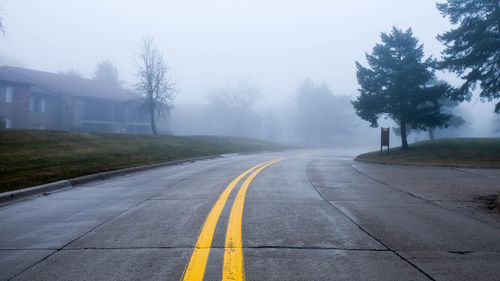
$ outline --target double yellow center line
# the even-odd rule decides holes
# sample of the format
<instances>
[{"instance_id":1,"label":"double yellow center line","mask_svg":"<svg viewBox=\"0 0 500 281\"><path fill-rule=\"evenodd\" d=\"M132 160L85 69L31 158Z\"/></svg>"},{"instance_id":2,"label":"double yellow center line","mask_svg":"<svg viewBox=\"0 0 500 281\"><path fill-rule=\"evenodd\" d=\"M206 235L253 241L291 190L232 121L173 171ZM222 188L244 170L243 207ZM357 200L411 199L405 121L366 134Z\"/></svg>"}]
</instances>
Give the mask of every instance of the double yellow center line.
<instances>
[{"instance_id":1,"label":"double yellow center line","mask_svg":"<svg viewBox=\"0 0 500 281\"><path fill-rule=\"evenodd\" d=\"M216 226L221 213L233 189L246 175L250 174L243 183L234 201L230 214L226 236L222 280L244 280L242 242L241 236L243 207L246 193L251 182L262 170L271 165L283 160L283 158L278 158L255 166L242 173L229 184L220 196L215 204L212 208L202 228L189 263L184 273L183 280L187 281L196 280L203 280L203 278Z\"/></svg>"}]
</instances>

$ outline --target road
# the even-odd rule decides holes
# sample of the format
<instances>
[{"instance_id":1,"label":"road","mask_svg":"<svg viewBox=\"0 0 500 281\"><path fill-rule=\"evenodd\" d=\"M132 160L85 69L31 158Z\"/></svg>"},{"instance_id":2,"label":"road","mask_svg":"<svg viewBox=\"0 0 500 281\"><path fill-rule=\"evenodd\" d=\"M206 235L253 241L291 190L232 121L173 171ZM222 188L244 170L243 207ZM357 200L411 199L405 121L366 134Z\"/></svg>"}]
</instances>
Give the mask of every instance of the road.
<instances>
[{"instance_id":1,"label":"road","mask_svg":"<svg viewBox=\"0 0 500 281\"><path fill-rule=\"evenodd\" d=\"M352 161L349 151L317 150L233 156L150 170L91 183L0 207L0 280L203 280L350 280L500 280L500 213L489 211L479 196L500 194L500 170L376 165Z\"/></svg>"}]
</instances>

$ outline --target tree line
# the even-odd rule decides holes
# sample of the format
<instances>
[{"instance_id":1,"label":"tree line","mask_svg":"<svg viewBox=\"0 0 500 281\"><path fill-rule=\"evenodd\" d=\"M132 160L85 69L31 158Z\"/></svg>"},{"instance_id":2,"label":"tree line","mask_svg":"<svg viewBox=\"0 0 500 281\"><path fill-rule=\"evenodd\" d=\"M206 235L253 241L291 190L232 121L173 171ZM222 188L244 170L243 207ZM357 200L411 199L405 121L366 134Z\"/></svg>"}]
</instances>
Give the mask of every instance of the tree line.
<instances>
[{"instance_id":1,"label":"tree line","mask_svg":"<svg viewBox=\"0 0 500 281\"><path fill-rule=\"evenodd\" d=\"M377 127L380 118L390 118L398 124L403 149L409 149L407 138L410 131L427 131L432 139L435 129L460 126L465 120L453 114L453 108L460 102L471 100L473 91L478 88L480 100L490 101L500 98L500 2L496 0L448 0L436 5L442 16L449 19L455 28L436 36L445 47L440 60L424 56L424 47L414 35L411 28L404 30L394 27L387 33L381 33L381 42L375 45L370 54L366 53L367 67L356 61L356 73L360 95L350 104L360 118L369 122L372 127ZM293 116L293 131L304 140L327 143L338 134L348 135L353 124L345 105L349 103L346 97L334 96L326 84L316 85L307 79L298 87L296 105ZM138 81L133 87L150 118L152 133L157 135L156 118L167 115L172 108L177 90L170 77L170 70L162 54L154 45L152 38L144 38L141 43L136 59ZM243 129L253 125L258 118L251 107L259 98L259 89L251 85L228 86L212 90L208 98L221 119L215 123L230 134L243 135ZM122 86L117 71L109 61L103 61L97 65L94 79L115 86ZM446 70L457 74L464 82L457 88L444 81L437 81L435 71ZM82 76L78 71L71 69L65 74ZM500 113L500 101L494 107L494 113ZM4 32L4 23L0 17L0 34ZM276 121L271 112L267 118ZM268 130L276 132L276 125Z\"/></svg>"}]
</instances>

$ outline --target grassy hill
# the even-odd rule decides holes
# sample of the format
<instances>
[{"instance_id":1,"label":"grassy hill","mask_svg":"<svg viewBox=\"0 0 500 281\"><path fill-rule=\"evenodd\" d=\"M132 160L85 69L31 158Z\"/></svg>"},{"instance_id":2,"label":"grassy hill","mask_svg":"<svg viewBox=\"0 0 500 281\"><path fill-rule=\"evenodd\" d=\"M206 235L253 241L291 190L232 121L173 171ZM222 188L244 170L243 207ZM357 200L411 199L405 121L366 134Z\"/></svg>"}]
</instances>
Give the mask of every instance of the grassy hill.
<instances>
[{"instance_id":1,"label":"grassy hill","mask_svg":"<svg viewBox=\"0 0 500 281\"><path fill-rule=\"evenodd\" d=\"M402 151L400 147L390 148L390 156L380 155L380 151L376 151L359 155L357 158L362 159L379 161L391 163L424 163L450 165L456 165L500 167L500 138L457 138L453 139L443 139L423 141L411 144L409 151Z\"/></svg>"},{"instance_id":2,"label":"grassy hill","mask_svg":"<svg viewBox=\"0 0 500 281\"><path fill-rule=\"evenodd\" d=\"M167 136L104 134L81 133L61 131L27 130L8 129L0 131L0 193L46 183L105 171L175 160L220 154L279 150L286 147L277 144L248 138L209 136L191 136L187 137Z\"/></svg>"}]
</instances>

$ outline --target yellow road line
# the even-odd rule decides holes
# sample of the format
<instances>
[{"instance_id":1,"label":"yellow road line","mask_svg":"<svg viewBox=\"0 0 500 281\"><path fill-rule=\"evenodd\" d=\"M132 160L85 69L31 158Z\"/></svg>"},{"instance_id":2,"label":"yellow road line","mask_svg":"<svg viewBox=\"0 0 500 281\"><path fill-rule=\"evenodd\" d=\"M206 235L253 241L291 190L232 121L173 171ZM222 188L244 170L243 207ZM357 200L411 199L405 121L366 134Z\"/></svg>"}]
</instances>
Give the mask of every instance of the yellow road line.
<instances>
[{"instance_id":1,"label":"yellow road line","mask_svg":"<svg viewBox=\"0 0 500 281\"><path fill-rule=\"evenodd\" d=\"M225 244L224 261L223 265L222 280L244 280L243 254L242 245L242 217L246 192L253 179L265 168L284 159L277 159L261 166L245 179L235 199L230 215L227 230Z\"/></svg>"},{"instance_id":2,"label":"yellow road line","mask_svg":"<svg viewBox=\"0 0 500 281\"><path fill-rule=\"evenodd\" d=\"M203 280L203 278L211 246L216 225L226 202L231 192L240 180L255 169L273 161L267 161L251 168L241 174L232 181L226 188L220 196L215 204L212 208L203 226L199 236L194 250L189 263L184 273L183 279L184 281L193 280Z\"/></svg>"}]
</instances>

